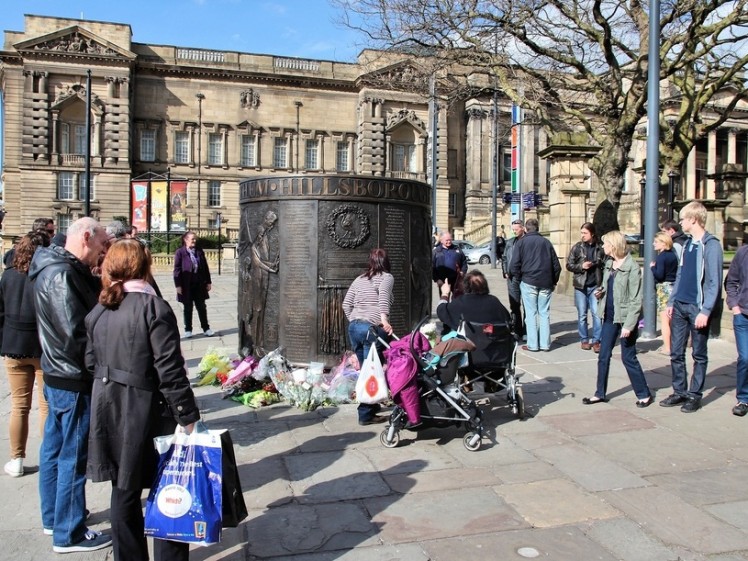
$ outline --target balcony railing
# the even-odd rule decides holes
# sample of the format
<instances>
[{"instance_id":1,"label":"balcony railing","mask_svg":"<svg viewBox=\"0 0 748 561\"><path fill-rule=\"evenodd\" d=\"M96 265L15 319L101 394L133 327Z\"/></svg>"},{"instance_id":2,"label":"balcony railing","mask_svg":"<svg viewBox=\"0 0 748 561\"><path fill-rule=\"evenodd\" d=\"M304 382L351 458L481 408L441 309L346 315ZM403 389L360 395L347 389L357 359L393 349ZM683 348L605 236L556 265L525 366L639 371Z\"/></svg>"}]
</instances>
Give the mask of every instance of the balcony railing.
<instances>
[{"instance_id":1,"label":"balcony railing","mask_svg":"<svg viewBox=\"0 0 748 561\"><path fill-rule=\"evenodd\" d=\"M394 171L390 170L388 173L388 177L399 179L404 179L422 181L426 181L426 174L422 173L403 171Z\"/></svg>"},{"instance_id":2,"label":"balcony railing","mask_svg":"<svg viewBox=\"0 0 748 561\"><path fill-rule=\"evenodd\" d=\"M61 165L66 166L72 166L76 167L79 166L83 166L85 162L85 156L80 154L60 154L61 161Z\"/></svg>"}]
</instances>

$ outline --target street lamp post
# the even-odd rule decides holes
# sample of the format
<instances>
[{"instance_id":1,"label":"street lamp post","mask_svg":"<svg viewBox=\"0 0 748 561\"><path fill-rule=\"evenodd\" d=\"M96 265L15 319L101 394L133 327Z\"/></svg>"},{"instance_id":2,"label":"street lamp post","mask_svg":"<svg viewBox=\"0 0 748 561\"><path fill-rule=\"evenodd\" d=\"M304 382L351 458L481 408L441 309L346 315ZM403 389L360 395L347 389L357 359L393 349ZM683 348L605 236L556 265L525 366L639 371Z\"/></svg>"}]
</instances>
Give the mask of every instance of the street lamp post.
<instances>
[{"instance_id":1,"label":"street lamp post","mask_svg":"<svg viewBox=\"0 0 748 561\"><path fill-rule=\"evenodd\" d=\"M296 173L300 172L299 171L299 160L301 147L300 140L300 109L303 105L303 103L297 100L294 103L296 107L296 168Z\"/></svg>"},{"instance_id":2,"label":"street lamp post","mask_svg":"<svg viewBox=\"0 0 748 561\"><path fill-rule=\"evenodd\" d=\"M197 223L198 229L201 229L201 173L202 161L201 157L202 135L202 103L205 98L203 93L199 92L195 95L198 101L198 134L197 157Z\"/></svg>"}]
</instances>

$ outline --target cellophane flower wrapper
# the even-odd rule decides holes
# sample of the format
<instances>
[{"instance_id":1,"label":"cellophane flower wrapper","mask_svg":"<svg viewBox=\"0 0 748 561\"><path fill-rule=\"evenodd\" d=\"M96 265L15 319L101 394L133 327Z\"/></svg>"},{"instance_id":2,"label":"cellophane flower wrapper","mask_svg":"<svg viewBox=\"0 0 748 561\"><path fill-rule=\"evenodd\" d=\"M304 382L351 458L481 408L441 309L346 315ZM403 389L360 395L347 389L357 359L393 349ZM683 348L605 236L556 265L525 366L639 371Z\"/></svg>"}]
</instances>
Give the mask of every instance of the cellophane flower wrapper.
<instances>
[{"instance_id":1,"label":"cellophane flower wrapper","mask_svg":"<svg viewBox=\"0 0 748 561\"><path fill-rule=\"evenodd\" d=\"M240 362L229 372L226 380L223 384L222 389L229 390L239 385L243 378L250 376L258 369L259 363L257 359L253 356L248 356Z\"/></svg>"},{"instance_id":2,"label":"cellophane flower wrapper","mask_svg":"<svg viewBox=\"0 0 748 561\"><path fill-rule=\"evenodd\" d=\"M225 349L220 349L209 347L198 365L198 378L200 379L197 385L220 384L226 380L230 371L234 368L229 352Z\"/></svg>"},{"instance_id":3,"label":"cellophane flower wrapper","mask_svg":"<svg viewBox=\"0 0 748 561\"><path fill-rule=\"evenodd\" d=\"M343 356L339 364L332 369L330 373L331 381L327 394L330 401L335 404L340 403L351 403L355 401L355 389L360 369L360 365L356 354L351 351L346 351Z\"/></svg>"}]
</instances>

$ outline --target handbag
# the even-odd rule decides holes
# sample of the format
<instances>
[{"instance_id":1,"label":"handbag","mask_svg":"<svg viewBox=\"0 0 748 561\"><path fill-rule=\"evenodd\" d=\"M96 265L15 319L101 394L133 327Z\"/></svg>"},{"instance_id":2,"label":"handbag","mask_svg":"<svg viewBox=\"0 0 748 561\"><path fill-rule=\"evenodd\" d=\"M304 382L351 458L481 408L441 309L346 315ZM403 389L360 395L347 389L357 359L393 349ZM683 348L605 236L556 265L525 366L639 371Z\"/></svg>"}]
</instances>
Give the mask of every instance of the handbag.
<instances>
[{"instance_id":1,"label":"handbag","mask_svg":"<svg viewBox=\"0 0 748 561\"><path fill-rule=\"evenodd\" d=\"M228 430L221 430L220 434L222 457L222 528L235 528L247 517L248 512L242 492L241 485L232 439Z\"/></svg>"},{"instance_id":2,"label":"handbag","mask_svg":"<svg viewBox=\"0 0 748 561\"><path fill-rule=\"evenodd\" d=\"M382 365L375 344L370 345L369 352L362 365L361 370L356 385L356 395L358 403L373 404L380 403L388 398L388 388Z\"/></svg>"},{"instance_id":3,"label":"handbag","mask_svg":"<svg viewBox=\"0 0 748 561\"><path fill-rule=\"evenodd\" d=\"M154 444L160 457L156 480L147 498L145 518L145 535L171 541L208 545L220 542L222 522L222 452L221 431L195 430L187 435L179 426L174 434L154 438Z\"/></svg>"}]
</instances>

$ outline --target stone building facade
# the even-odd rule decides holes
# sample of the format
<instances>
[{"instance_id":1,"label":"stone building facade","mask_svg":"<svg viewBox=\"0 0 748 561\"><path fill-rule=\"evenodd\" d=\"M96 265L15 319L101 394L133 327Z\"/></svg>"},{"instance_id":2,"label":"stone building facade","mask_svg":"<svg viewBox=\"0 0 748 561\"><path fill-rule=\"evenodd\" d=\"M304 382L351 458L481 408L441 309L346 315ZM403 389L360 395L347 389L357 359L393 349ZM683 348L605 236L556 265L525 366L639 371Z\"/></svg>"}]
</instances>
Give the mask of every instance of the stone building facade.
<instances>
[{"instance_id":1,"label":"stone building facade","mask_svg":"<svg viewBox=\"0 0 748 561\"><path fill-rule=\"evenodd\" d=\"M436 195L435 226L476 241L488 240L491 213L493 166L498 145L498 182L508 185L510 104L503 96L495 107L490 97L470 99L455 105L438 104L435 118L430 114L428 95L392 85L410 82L412 62L363 51L356 64L136 43L127 24L27 15L23 31L6 31L0 59L0 88L3 94L3 171L5 216L2 242L26 231L36 217L50 215L62 229L83 214L85 195L85 150L89 129L91 137L91 214L106 222L117 216L130 216L130 180L149 173L187 180L186 223L192 229L215 228L220 217L229 232L239 227L239 181L257 176L342 173L430 181L432 142L436 139ZM748 122L738 118L697 146L684 171L682 198L731 199L723 218L741 233L745 200ZM540 192L545 203L541 216L566 201L562 196L550 196L553 187L587 193L582 199L575 198L575 219L591 218L597 184L585 163L588 156L568 158L562 150L553 150L542 129L528 124L522 127L522 190ZM644 135L636 142L619 221L626 232L639 232L640 179L644 151ZM507 228L511 220L509 206L498 202L498 222ZM567 244L577 240L577 227L554 235ZM86 119L88 71L91 77L91 112ZM545 218L541 223L550 231L563 221ZM572 163L577 173L564 175Z\"/></svg>"}]
</instances>

